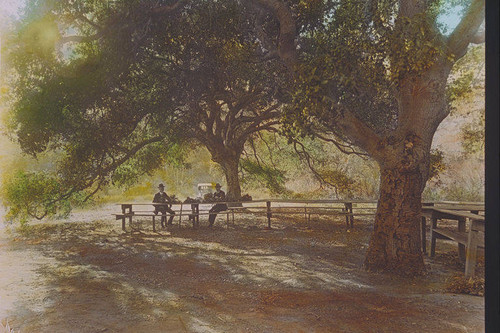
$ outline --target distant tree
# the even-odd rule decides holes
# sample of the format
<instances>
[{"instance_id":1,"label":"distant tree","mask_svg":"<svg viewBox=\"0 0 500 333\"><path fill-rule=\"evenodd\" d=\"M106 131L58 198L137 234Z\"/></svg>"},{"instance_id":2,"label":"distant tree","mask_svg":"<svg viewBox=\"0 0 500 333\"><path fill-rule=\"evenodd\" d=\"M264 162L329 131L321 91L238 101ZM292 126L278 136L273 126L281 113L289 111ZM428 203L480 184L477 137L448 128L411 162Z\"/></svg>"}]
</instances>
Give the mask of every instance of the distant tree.
<instances>
[{"instance_id":1,"label":"distant tree","mask_svg":"<svg viewBox=\"0 0 500 333\"><path fill-rule=\"evenodd\" d=\"M420 274L425 271L420 245L421 196L429 175L430 153L433 136L439 124L450 113L446 93L447 80L454 63L466 53L469 44L484 41L484 34L479 31L484 18L484 0L462 1L466 10L461 21L448 37L439 31L437 20L445 5L444 1L411 0L365 1L310 1L248 0L250 12L257 5L272 17L267 21L269 39L274 41L277 47L270 50L269 57L278 56L294 75L295 89L292 102L285 116L285 124L289 132L316 133L327 132L359 147L377 161L381 172L380 194L374 228L365 262L367 269L394 271L404 274Z\"/></svg>"}]
</instances>

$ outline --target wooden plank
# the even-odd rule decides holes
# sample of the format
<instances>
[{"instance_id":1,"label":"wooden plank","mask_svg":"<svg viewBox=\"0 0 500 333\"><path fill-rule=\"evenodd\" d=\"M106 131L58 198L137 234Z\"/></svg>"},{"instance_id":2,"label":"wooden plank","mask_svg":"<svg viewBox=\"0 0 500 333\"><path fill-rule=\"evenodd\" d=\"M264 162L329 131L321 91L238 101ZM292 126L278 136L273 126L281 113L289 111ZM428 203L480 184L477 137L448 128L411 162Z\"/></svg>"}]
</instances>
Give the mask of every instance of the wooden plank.
<instances>
[{"instance_id":1,"label":"wooden plank","mask_svg":"<svg viewBox=\"0 0 500 333\"><path fill-rule=\"evenodd\" d=\"M434 208L434 211L441 213L447 214L458 217L462 217L469 218L473 220L485 221L485 217L481 215L475 214L468 212L450 210L438 208Z\"/></svg>"},{"instance_id":2,"label":"wooden plank","mask_svg":"<svg viewBox=\"0 0 500 333\"><path fill-rule=\"evenodd\" d=\"M433 228L432 231L446 237L459 243L465 245L467 244L468 234L465 232L454 231L452 230L440 228Z\"/></svg>"},{"instance_id":3,"label":"wooden plank","mask_svg":"<svg viewBox=\"0 0 500 333\"><path fill-rule=\"evenodd\" d=\"M483 205L446 205L438 204L433 206L435 207L433 208L438 209L453 210L453 211L457 210L460 211L460 210L467 211L480 211L484 212L485 210L485 206Z\"/></svg>"},{"instance_id":4,"label":"wooden plank","mask_svg":"<svg viewBox=\"0 0 500 333\"><path fill-rule=\"evenodd\" d=\"M467 249L465 271L465 277L468 278L474 276L475 269L477 256L477 247L485 248L484 239L484 222L482 221L472 220L470 231L468 237Z\"/></svg>"}]
</instances>

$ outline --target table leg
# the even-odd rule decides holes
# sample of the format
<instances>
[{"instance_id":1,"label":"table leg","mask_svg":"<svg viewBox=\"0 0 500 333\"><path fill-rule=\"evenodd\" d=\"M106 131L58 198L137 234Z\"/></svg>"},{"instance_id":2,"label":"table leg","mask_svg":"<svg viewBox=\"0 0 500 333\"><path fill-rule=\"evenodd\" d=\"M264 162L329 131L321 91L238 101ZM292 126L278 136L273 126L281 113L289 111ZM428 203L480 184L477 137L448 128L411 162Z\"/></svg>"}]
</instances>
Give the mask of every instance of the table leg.
<instances>
[{"instance_id":1,"label":"table leg","mask_svg":"<svg viewBox=\"0 0 500 333\"><path fill-rule=\"evenodd\" d=\"M474 227L473 225L475 221L471 221L471 229L469 232L468 238L466 258L465 271L465 277L468 278L474 276L476 262L477 254L477 237L479 237L478 232Z\"/></svg>"},{"instance_id":2,"label":"table leg","mask_svg":"<svg viewBox=\"0 0 500 333\"><path fill-rule=\"evenodd\" d=\"M121 206L122 214L126 214L126 210L128 209L130 205L126 204L122 204ZM125 222L125 216L123 216L122 219L122 230L125 231L126 231Z\"/></svg>"},{"instance_id":3,"label":"table leg","mask_svg":"<svg viewBox=\"0 0 500 333\"><path fill-rule=\"evenodd\" d=\"M351 229L353 227L354 217L352 214L353 212L353 204L348 202L344 203L346 213L347 213L346 218L346 222L348 229L350 225Z\"/></svg>"},{"instance_id":4,"label":"table leg","mask_svg":"<svg viewBox=\"0 0 500 333\"><path fill-rule=\"evenodd\" d=\"M422 217L421 220L421 235L422 251L425 255L426 253L426 219L423 215Z\"/></svg>"},{"instance_id":5,"label":"table leg","mask_svg":"<svg viewBox=\"0 0 500 333\"><path fill-rule=\"evenodd\" d=\"M430 256L433 257L434 257L435 253L436 241L436 233L432 230L437 227L437 218L433 217L431 219L431 245Z\"/></svg>"},{"instance_id":6,"label":"table leg","mask_svg":"<svg viewBox=\"0 0 500 333\"><path fill-rule=\"evenodd\" d=\"M181 222L183 210L183 206L182 202L180 206L179 221L179 229L181 226Z\"/></svg>"}]
</instances>

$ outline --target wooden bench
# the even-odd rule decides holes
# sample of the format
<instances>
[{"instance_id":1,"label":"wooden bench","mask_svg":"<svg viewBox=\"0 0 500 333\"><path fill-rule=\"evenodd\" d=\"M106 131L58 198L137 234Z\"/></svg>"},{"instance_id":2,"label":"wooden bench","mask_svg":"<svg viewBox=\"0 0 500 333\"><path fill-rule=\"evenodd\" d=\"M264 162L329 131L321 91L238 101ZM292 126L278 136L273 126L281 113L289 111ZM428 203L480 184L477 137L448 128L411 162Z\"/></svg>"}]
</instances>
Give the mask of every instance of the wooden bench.
<instances>
[{"instance_id":1,"label":"wooden bench","mask_svg":"<svg viewBox=\"0 0 500 333\"><path fill-rule=\"evenodd\" d=\"M436 208L434 210L435 214L432 220L431 233L431 257L435 256L436 239L446 239L454 241L459 244L459 256L461 260L465 259L465 276L469 277L474 275L477 255L477 248L485 248L484 237L484 232L485 218L481 215L465 211ZM459 220L458 230L452 230L436 226L438 218L445 219ZM465 229L465 219L471 219L470 227L468 233Z\"/></svg>"}]
</instances>

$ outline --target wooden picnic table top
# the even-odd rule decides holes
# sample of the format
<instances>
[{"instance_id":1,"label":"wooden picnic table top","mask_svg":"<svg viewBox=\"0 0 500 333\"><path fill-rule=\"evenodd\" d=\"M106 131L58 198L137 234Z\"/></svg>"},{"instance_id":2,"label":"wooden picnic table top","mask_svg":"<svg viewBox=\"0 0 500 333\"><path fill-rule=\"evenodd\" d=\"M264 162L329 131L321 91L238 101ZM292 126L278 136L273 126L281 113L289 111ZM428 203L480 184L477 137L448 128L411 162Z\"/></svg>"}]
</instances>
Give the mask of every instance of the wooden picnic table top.
<instances>
[{"instance_id":1,"label":"wooden picnic table top","mask_svg":"<svg viewBox=\"0 0 500 333\"><path fill-rule=\"evenodd\" d=\"M422 210L434 210L441 209L453 211L479 211L484 212L485 208L484 204L480 205L481 204L473 205L468 204L466 205L460 205L440 204L436 204L438 205L430 206L422 206Z\"/></svg>"},{"instance_id":2,"label":"wooden picnic table top","mask_svg":"<svg viewBox=\"0 0 500 333\"><path fill-rule=\"evenodd\" d=\"M475 210L484 211L485 209L485 205L483 204L455 204L441 203L437 203L432 207L439 208L453 210Z\"/></svg>"},{"instance_id":3,"label":"wooden picnic table top","mask_svg":"<svg viewBox=\"0 0 500 333\"><path fill-rule=\"evenodd\" d=\"M435 208L434 211L441 213L458 217L464 217L479 221L485 221L485 217L481 215L468 212L464 212L455 210L451 210L445 209Z\"/></svg>"}]
</instances>

